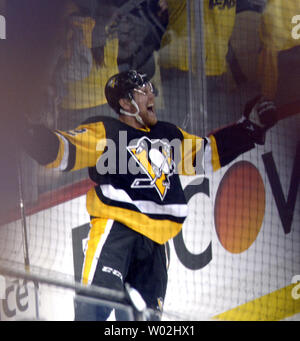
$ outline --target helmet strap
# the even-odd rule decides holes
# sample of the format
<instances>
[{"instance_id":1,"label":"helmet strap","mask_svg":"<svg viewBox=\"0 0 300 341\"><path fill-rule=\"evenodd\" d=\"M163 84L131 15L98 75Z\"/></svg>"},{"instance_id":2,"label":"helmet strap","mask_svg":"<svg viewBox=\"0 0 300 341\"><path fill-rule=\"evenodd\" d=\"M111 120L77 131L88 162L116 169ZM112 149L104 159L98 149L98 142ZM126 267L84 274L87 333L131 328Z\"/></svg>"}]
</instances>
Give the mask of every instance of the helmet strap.
<instances>
[{"instance_id":1,"label":"helmet strap","mask_svg":"<svg viewBox=\"0 0 300 341\"><path fill-rule=\"evenodd\" d=\"M128 116L135 117L138 122L142 125L145 126L145 125L140 115L139 114L140 111L138 106L136 102L135 103L134 99L131 99L131 104L135 107L136 111L135 113L131 113L121 108L120 111L120 113L125 115Z\"/></svg>"}]
</instances>

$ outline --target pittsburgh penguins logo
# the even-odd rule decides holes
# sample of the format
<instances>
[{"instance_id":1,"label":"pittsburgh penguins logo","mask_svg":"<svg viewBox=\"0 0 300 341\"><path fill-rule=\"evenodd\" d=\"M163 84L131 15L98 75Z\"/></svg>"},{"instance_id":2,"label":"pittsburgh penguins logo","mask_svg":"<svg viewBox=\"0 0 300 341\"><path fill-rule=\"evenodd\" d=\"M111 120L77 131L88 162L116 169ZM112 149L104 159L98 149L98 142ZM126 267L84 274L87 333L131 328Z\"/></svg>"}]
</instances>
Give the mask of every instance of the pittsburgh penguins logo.
<instances>
[{"instance_id":1,"label":"pittsburgh penguins logo","mask_svg":"<svg viewBox=\"0 0 300 341\"><path fill-rule=\"evenodd\" d=\"M169 178L174 174L175 166L173 159L171 146L166 142L159 140L151 140L146 137L142 137L137 143L136 145L128 146L127 149L139 166L147 176L147 178L141 178L135 179L131 186L133 188L155 188L161 199L163 201L170 186L170 182Z\"/></svg>"}]
</instances>

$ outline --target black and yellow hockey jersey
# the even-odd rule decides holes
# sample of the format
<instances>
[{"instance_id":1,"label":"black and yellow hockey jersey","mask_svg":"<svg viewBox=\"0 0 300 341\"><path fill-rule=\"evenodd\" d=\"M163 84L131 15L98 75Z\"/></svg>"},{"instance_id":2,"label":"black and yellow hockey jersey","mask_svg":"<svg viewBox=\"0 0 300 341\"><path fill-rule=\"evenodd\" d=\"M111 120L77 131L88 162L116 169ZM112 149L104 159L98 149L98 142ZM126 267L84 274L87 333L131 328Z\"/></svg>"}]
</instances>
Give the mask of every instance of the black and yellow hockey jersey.
<instances>
[{"instance_id":1,"label":"black and yellow hockey jersey","mask_svg":"<svg viewBox=\"0 0 300 341\"><path fill-rule=\"evenodd\" d=\"M96 217L115 220L144 235L156 242L162 244L178 234L187 215L188 211L187 204L180 181L179 175L192 175L196 173L203 173L203 168L209 172L214 171L229 162L238 155L254 146L237 125L223 129L207 138L202 138L189 134L172 124L159 121L154 127L138 130L114 118L97 116L89 119L74 130L66 132L60 131L51 132L46 130L42 133L39 128L35 128L35 136L48 141L45 146L53 145L57 151L49 152L51 156L45 158L45 147L41 153L29 153L39 162L45 164L49 168L53 168L63 171L69 171L88 168L90 177L96 184L87 194L87 210L91 217ZM32 147L36 148L36 142Z\"/></svg>"}]
</instances>

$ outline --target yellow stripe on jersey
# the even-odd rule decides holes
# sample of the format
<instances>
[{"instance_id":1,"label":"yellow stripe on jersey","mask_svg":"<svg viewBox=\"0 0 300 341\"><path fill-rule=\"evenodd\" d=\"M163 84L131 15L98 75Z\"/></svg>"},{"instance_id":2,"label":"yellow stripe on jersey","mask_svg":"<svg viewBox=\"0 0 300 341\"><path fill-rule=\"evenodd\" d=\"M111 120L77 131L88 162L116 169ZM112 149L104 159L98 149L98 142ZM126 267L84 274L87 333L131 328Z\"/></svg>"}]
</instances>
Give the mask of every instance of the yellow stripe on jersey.
<instances>
[{"instance_id":1,"label":"yellow stripe on jersey","mask_svg":"<svg viewBox=\"0 0 300 341\"><path fill-rule=\"evenodd\" d=\"M184 138L182 142L182 161L178 164L179 174L184 175L195 175L195 170L193 166L194 161L197 153L204 147L204 139L186 132L179 128ZM210 134L209 138L210 142L210 146L208 151L210 154L210 161L213 171L216 171L221 168L218 150L216 141L214 136ZM197 162L202 162L202 160L197 160Z\"/></svg>"},{"instance_id":2,"label":"yellow stripe on jersey","mask_svg":"<svg viewBox=\"0 0 300 341\"><path fill-rule=\"evenodd\" d=\"M190 134L179 128L184 138L182 142L182 157L181 161L178 165L178 170L180 175L195 175L195 170L194 166L193 166L196 155L201 149L204 145L203 140L204 142L203 138ZM202 159L198 161L202 162Z\"/></svg>"},{"instance_id":3,"label":"yellow stripe on jersey","mask_svg":"<svg viewBox=\"0 0 300 341\"><path fill-rule=\"evenodd\" d=\"M100 254L102 250L104 244L110 231L113 221L111 220L99 218L91 219L91 226L88 238L86 249L84 250L85 256L82 273L82 279L81 277L82 284L86 285L92 282Z\"/></svg>"},{"instance_id":4,"label":"yellow stripe on jersey","mask_svg":"<svg viewBox=\"0 0 300 341\"><path fill-rule=\"evenodd\" d=\"M213 171L216 171L221 168L221 166L218 152L217 145L215 138L213 135L210 135L209 137L211 144L210 142L211 148L211 161L213 169Z\"/></svg>"},{"instance_id":5,"label":"yellow stripe on jersey","mask_svg":"<svg viewBox=\"0 0 300 341\"><path fill-rule=\"evenodd\" d=\"M79 126L75 130L64 132L58 130L57 133L60 142L59 151L56 159L50 164L46 166L49 168L58 168L65 171L66 165L63 166L64 163L68 164L70 159L74 158L74 163L70 170L76 170L95 166L99 157L100 157L104 150L104 146L102 144L102 148L99 148L99 141L106 141L106 134L103 122L96 122L92 124L84 124ZM74 152L74 156L70 154ZM69 146L66 148L66 143Z\"/></svg>"},{"instance_id":6,"label":"yellow stripe on jersey","mask_svg":"<svg viewBox=\"0 0 300 341\"><path fill-rule=\"evenodd\" d=\"M56 134L59 140L59 150L57 155L56 160L55 160L51 163L46 166L48 168L60 169L59 168L60 164L61 165L63 157L65 153L64 151L65 147L65 144L62 138L62 137L57 134Z\"/></svg>"},{"instance_id":7,"label":"yellow stripe on jersey","mask_svg":"<svg viewBox=\"0 0 300 341\"><path fill-rule=\"evenodd\" d=\"M86 204L88 213L92 216L115 220L125 225L139 233L160 244L164 244L170 239L176 236L180 231L182 227L182 223L178 223L168 220L158 220L152 219L146 215L135 211L113 206L109 206L103 203L98 197L93 187L87 194L87 199Z\"/></svg>"}]
</instances>

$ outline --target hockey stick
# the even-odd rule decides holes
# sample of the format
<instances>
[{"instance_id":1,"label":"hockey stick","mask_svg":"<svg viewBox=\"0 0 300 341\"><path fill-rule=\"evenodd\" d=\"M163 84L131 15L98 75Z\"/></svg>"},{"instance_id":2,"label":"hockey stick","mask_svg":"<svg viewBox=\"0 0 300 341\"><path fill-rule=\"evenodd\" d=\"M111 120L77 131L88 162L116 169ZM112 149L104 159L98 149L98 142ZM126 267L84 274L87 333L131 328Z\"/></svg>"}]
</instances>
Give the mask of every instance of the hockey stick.
<instances>
[{"instance_id":1,"label":"hockey stick","mask_svg":"<svg viewBox=\"0 0 300 341\"><path fill-rule=\"evenodd\" d=\"M24 256L24 264L26 273L30 272L30 265L29 252L28 237L27 230L26 215L24 197L23 181L22 176L21 155L21 151L17 148L16 155L17 170L18 186L19 204L22 229L23 248ZM39 320L39 312L38 293L39 285L37 281L33 281L34 285L35 304L36 316L37 320Z\"/></svg>"},{"instance_id":2,"label":"hockey stick","mask_svg":"<svg viewBox=\"0 0 300 341\"><path fill-rule=\"evenodd\" d=\"M28 272L30 264L29 257L28 238L27 231L26 217L23 191L23 187L22 170L20 159L22 154L18 149L16 153L17 155L16 159L17 165L17 170L18 186L19 204L21 220L22 228L23 246L25 268Z\"/></svg>"}]
</instances>

